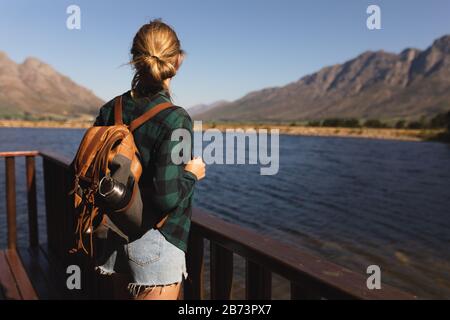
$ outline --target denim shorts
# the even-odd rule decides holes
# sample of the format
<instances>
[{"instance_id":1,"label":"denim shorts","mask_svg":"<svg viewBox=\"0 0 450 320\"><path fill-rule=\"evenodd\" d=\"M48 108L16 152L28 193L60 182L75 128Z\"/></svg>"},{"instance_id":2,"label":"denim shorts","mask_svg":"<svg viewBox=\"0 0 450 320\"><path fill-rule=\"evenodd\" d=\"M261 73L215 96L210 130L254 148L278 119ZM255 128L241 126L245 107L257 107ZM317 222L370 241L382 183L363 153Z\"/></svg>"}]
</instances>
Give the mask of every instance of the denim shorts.
<instances>
[{"instance_id":1,"label":"denim shorts","mask_svg":"<svg viewBox=\"0 0 450 320\"><path fill-rule=\"evenodd\" d=\"M187 278L185 254L183 251L168 241L158 229L150 229L140 238L132 242L128 243L121 237L114 232L109 230L107 238L102 245L100 257L97 258L97 269L101 274L106 275L114 273L119 273L129 275L130 281L128 288L130 293L135 295L145 288L177 283Z\"/></svg>"}]
</instances>

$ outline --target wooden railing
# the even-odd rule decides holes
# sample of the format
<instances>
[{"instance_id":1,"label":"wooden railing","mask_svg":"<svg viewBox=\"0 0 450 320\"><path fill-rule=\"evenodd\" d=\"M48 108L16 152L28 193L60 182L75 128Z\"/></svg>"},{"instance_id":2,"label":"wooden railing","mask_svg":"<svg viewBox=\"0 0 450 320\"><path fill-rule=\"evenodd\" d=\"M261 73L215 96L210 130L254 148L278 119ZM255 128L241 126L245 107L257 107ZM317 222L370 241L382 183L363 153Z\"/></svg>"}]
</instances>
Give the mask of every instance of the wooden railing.
<instances>
[{"instance_id":1,"label":"wooden railing","mask_svg":"<svg viewBox=\"0 0 450 320\"><path fill-rule=\"evenodd\" d=\"M241 256L246 260L245 285L246 299L271 299L272 273L276 273L289 280L291 299L413 299L417 297L383 284L381 290L369 290L366 285L366 276L354 272L243 227L227 222L196 207L193 211L191 230L186 258L189 278L184 284L184 299L203 299L204 285L203 280L205 248L203 240L207 239L210 243L210 291L212 299L231 299L233 276L233 263L234 253ZM47 152L29 151L31 152L0 152L0 157L5 157L6 169L6 186L8 233L8 248L15 248L16 244L15 165L15 157L26 156L29 229L29 240L30 246L38 245L38 231L36 197L35 166L34 158L39 155L43 158L48 246L54 256L64 263L68 260L67 250L73 242L74 219L71 198L67 196L71 180L68 169L69 159ZM93 275L84 279L85 286L92 287L94 282ZM98 290L90 289L86 291L87 297L98 297ZM86 260L82 267L88 269L92 267Z\"/></svg>"},{"instance_id":2,"label":"wooden railing","mask_svg":"<svg viewBox=\"0 0 450 320\"><path fill-rule=\"evenodd\" d=\"M36 178L35 157L39 155L39 151L26 151L22 152L0 152L0 157L5 157L5 183L6 201L8 242L8 249L16 249L17 245L16 220L16 187L15 164L16 157L26 157L26 179L28 211L29 241L30 246L36 246L38 243L38 226L37 209L36 186Z\"/></svg>"}]
</instances>

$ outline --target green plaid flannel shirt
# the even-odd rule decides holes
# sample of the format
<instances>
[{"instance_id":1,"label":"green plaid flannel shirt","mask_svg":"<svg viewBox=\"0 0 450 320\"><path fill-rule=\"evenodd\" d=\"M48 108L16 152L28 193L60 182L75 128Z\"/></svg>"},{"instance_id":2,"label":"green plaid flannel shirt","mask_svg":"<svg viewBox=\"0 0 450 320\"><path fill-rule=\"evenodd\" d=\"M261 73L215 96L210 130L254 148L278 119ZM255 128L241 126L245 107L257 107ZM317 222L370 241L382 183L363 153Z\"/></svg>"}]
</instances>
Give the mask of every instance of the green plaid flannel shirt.
<instances>
[{"instance_id":1,"label":"green plaid flannel shirt","mask_svg":"<svg viewBox=\"0 0 450 320\"><path fill-rule=\"evenodd\" d=\"M135 143L140 153L143 172L139 183L144 206L144 214L149 211L161 218L166 214L171 213L160 230L167 240L182 250L186 252L191 221L192 209L192 199L196 176L190 172L184 170L184 164L176 165L171 160L172 149L180 142L171 140L171 134L175 129L182 128L189 130L193 142L192 120L186 111L181 106L164 110L134 131ZM170 101L170 95L164 89L152 97L132 98L130 90L123 95L123 122L127 124L151 108L161 103ZM114 99L105 104L101 109L95 121L94 126L109 125L114 125ZM192 157L192 144L190 151Z\"/></svg>"}]
</instances>

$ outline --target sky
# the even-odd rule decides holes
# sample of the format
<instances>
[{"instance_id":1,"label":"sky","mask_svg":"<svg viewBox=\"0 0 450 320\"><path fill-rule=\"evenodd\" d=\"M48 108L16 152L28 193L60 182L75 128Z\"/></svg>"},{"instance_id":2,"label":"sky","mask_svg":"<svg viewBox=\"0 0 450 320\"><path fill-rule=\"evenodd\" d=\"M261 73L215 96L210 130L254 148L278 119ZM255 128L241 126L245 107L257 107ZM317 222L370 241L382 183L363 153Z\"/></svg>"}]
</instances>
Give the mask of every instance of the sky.
<instances>
[{"instance_id":1,"label":"sky","mask_svg":"<svg viewBox=\"0 0 450 320\"><path fill-rule=\"evenodd\" d=\"M156 1L50 0L0 0L0 51L4 51L15 61L20 63L28 56L37 57L78 83L90 89L102 99L109 100L118 94L129 89L133 73L129 65L131 41L140 26L155 18L161 18L176 30L183 49L187 52L187 57L171 85L175 103L187 108L200 103L210 103L220 100L235 100L250 92L268 87L285 85L329 65L344 62L367 50L383 50L397 53L408 47L425 49L437 38L450 32L450 0L430 0L426 1L410 0L313 0L186 0ZM366 25L368 5L379 5L381 12L381 30L369 30ZM71 30L66 27L68 5L78 5L81 11L81 30Z\"/></svg>"}]
</instances>

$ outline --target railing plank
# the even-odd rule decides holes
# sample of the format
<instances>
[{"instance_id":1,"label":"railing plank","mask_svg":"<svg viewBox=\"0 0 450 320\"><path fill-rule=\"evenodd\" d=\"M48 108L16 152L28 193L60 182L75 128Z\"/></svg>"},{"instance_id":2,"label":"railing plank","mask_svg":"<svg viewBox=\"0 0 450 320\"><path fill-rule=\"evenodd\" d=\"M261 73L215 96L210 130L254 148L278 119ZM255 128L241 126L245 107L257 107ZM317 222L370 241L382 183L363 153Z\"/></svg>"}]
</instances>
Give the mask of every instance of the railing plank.
<instances>
[{"instance_id":1,"label":"railing plank","mask_svg":"<svg viewBox=\"0 0 450 320\"><path fill-rule=\"evenodd\" d=\"M28 156L38 156L40 152L36 151L12 151L10 152L0 152L0 157L11 157Z\"/></svg>"},{"instance_id":2,"label":"railing plank","mask_svg":"<svg viewBox=\"0 0 450 320\"><path fill-rule=\"evenodd\" d=\"M5 253L6 258L13 274L22 299L27 300L37 300L38 298L35 290L31 283L30 279L29 279L24 267L16 250L6 250Z\"/></svg>"},{"instance_id":3,"label":"railing plank","mask_svg":"<svg viewBox=\"0 0 450 320\"><path fill-rule=\"evenodd\" d=\"M11 156L5 157L6 175L6 199L7 217L8 245L8 249L15 250L17 245L16 212L16 190L15 167L15 158Z\"/></svg>"},{"instance_id":4,"label":"railing plank","mask_svg":"<svg viewBox=\"0 0 450 320\"><path fill-rule=\"evenodd\" d=\"M211 294L211 299L216 300L231 300L231 293L233 277L233 253L230 251L211 241L210 244L210 272Z\"/></svg>"},{"instance_id":5,"label":"railing plank","mask_svg":"<svg viewBox=\"0 0 450 320\"><path fill-rule=\"evenodd\" d=\"M58 154L51 151L41 151L39 154L41 155L43 159L60 167L64 169L68 169L69 166L71 161L70 159L64 156Z\"/></svg>"},{"instance_id":6,"label":"railing plank","mask_svg":"<svg viewBox=\"0 0 450 320\"><path fill-rule=\"evenodd\" d=\"M65 251L69 248L73 248L76 242L75 239L75 235L74 231L77 223L76 218L74 204L74 194L69 195L69 191L73 189L73 178L69 174L68 170L63 169L64 176L63 183L61 189L64 194L63 200L64 212L64 229Z\"/></svg>"},{"instance_id":7,"label":"railing plank","mask_svg":"<svg viewBox=\"0 0 450 320\"><path fill-rule=\"evenodd\" d=\"M270 271L262 266L246 259L246 300L271 300L271 282L272 276Z\"/></svg>"},{"instance_id":8,"label":"railing plank","mask_svg":"<svg viewBox=\"0 0 450 320\"><path fill-rule=\"evenodd\" d=\"M36 180L35 157L33 156L26 156L26 183L27 187L28 209L29 238L30 247L36 247L39 243L38 224L37 209L36 186Z\"/></svg>"},{"instance_id":9,"label":"railing plank","mask_svg":"<svg viewBox=\"0 0 450 320\"><path fill-rule=\"evenodd\" d=\"M184 283L184 300L203 300L203 289L204 285L203 280L203 269L204 265L203 261L204 257L204 240L202 236L197 232L195 232L195 227L192 225L189 237L188 247L187 250L186 259L188 274L188 279Z\"/></svg>"},{"instance_id":10,"label":"railing plank","mask_svg":"<svg viewBox=\"0 0 450 320\"><path fill-rule=\"evenodd\" d=\"M54 230L55 231L58 245L58 250L55 252L60 259L64 257L68 251L67 245L69 238L67 235L73 233L73 230L70 231L66 230L66 222L68 215L65 204L67 204L66 198L68 193L65 190L65 186L64 182L66 174L66 170L60 166L53 164L55 172L54 179L53 181L55 190L59 190L60 196L56 197L57 198L52 200L55 202L54 223L55 223Z\"/></svg>"},{"instance_id":11,"label":"railing plank","mask_svg":"<svg viewBox=\"0 0 450 320\"><path fill-rule=\"evenodd\" d=\"M55 173L54 171L54 167L53 163L46 158L43 159L44 179L44 186L46 209L47 238L47 241L50 248L51 246L53 251L56 241L54 235L54 231L53 233L55 223L54 214L54 203L53 199L55 190L54 189L53 177Z\"/></svg>"},{"instance_id":12,"label":"railing plank","mask_svg":"<svg viewBox=\"0 0 450 320\"><path fill-rule=\"evenodd\" d=\"M0 293L2 292L5 299L20 300L21 296L16 282L13 274L8 263L6 255L4 251L0 250Z\"/></svg>"}]
</instances>

